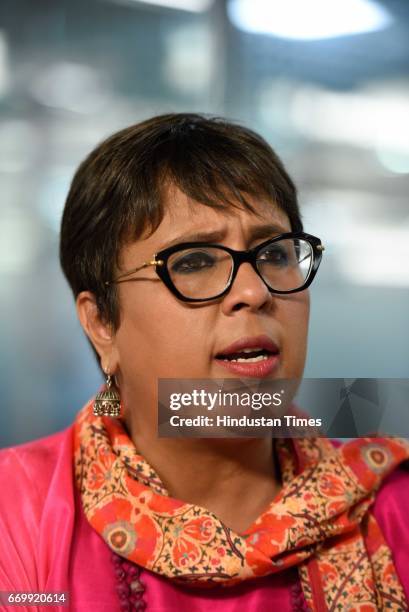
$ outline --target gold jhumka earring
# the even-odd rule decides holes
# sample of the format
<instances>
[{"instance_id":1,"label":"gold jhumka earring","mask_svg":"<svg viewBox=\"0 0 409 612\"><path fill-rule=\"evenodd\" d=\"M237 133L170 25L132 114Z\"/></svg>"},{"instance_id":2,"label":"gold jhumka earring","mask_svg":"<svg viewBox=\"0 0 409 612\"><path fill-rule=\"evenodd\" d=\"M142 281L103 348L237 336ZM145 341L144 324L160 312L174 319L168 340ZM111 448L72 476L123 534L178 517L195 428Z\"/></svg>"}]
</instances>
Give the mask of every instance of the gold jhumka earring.
<instances>
[{"instance_id":1,"label":"gold jhumka earring","mask_svg":"<svg viewBox=\"0 0 409 612\"><path fill-rule=\"evenodd\" d=\"M120 417L120 412L121 404L119 392L111 375L106 371L106 383L105 388L96 395L93 408L93 412L95 416L99 416Z\"/></svg>"}]
</instances>

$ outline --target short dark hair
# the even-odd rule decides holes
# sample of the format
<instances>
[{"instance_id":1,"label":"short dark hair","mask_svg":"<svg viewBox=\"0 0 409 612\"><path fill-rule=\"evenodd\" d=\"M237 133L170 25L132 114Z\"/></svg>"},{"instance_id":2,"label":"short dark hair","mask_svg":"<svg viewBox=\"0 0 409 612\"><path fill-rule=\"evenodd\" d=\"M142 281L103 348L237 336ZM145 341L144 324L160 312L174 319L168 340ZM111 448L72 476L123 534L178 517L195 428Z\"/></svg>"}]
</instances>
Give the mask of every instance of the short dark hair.
<instances>
[{"instance_id":1,"label":"short dark hair","mask_svg":"<svg viewBox=\"0 0 409 612\"><path fill-rule=\"evenodd\" d=\"M80 165L73 179L66 201L62 219L60 241L60 260L62 268L75 297L83 290L94 292L101 317L116 330L120 322L116 285L105 286L105 281L112 279L117 268L122 246L137 239L147 230L152 233L157 229L164 215L163 193L165 185L174 184L189 197L207 206L220 209L237 206L256 212L246 199L246 195L267 197L276 203L288 216L293 231L303 230L297 199L296 188L279 158L266 141L253 131L220 118L213 118L198 114L176 113L158 116L121 130L97 146Z\"/></svg>"}]
</instances>

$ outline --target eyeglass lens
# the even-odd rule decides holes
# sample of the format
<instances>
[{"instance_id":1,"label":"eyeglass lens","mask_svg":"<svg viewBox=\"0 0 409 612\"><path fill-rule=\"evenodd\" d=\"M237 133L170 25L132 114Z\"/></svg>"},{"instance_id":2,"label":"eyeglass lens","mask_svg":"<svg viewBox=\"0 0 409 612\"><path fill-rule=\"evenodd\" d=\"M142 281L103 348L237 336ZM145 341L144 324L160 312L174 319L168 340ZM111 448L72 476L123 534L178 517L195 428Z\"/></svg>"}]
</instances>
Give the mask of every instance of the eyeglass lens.
<instances>
[{"instance_id":1,"label":"eyeglass lens","mask_svg":"<svg viewBox=\"0 0 409 612\"><path fill-rule=\"evenodd\" d=\"M176 288L184 297L196 299L205 299L217 296L224 290L229 283L233 270L233 258L229 253L217 247L194 247L175 252L168 258L168 271L171 279ZM259 273L268 286L273 290L282 291L290 291L302 287L309 275L313 261L313 249L309 242L298 238L289 238L270 243L258 252L256 265Z\"/></svg>"}]
</instances>

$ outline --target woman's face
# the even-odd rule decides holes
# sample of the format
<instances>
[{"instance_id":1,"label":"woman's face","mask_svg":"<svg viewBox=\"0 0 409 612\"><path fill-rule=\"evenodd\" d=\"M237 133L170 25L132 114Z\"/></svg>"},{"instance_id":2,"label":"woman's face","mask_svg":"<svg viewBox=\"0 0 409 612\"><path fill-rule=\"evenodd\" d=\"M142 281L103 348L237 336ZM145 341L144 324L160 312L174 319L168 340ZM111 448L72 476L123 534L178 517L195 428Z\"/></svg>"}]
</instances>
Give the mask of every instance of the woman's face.
<instances>
[{"instance_id":1,"label":"woman's face","mask_svg":"<svg viewBox=\"0 0 409 612\"><path fill-rule=\"evenodd\" d=\"M111 371L116 371L123 398L127 405L136 400L146 403L156 388L158 378L229 378L239 375L226 368L217 356L227 347L240 339L267 336L278 348L279 354L265 378L296 378L302 375L305 361L309 312L309 295L307 290L289 295L272 295L248 262L240 266L229 293L218 300L200 304L191 304L178 300L157 276L153 266L141 270L132 277L138 280L118 284L120 307L120 325L115 335L110 356ZM153 254L174 243L188 241L192 235L205 232L220 233L220 239L208 241L224 245L237 250L246 250L259 244L274 234L291 231L288 216L271 203L248 198L260 215L237 208L229 209L228 213L210 208L191 200L173 186L167 192L165 205L166 213L160 226L153 234L125 247L121 255L121 270L129 270L152 258ZM266 228L266 236L253 239L254 231ZM279 226L276 232L269 232L268 225Z\"/></svg>"}]
</instances>

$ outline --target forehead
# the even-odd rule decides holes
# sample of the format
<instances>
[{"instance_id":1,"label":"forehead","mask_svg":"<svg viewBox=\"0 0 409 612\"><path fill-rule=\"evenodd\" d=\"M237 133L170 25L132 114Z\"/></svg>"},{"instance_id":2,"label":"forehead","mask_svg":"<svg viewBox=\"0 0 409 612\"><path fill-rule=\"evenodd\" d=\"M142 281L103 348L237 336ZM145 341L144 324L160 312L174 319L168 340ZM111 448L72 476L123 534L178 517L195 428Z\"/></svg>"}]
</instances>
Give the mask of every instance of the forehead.
<instances>
[{"instance_id":1,"label":"forehead","mask_svg":"<svg viewBox=\"0 0 409 612\"><path fill-rule=\"evenodd\" d=\"M230 240L242 233L247 237L257 233L257 229L266 228L266 236L292 231L288 215L277 206L273 201L246 195L246 199L253 208L254 212L246 209L238 202L236 207L227 205L220 209L209 207L190 198L173 185L164 192L164 216L158 228L151 234L147 229L138 241L129 244L123 249L121 258L124 262L129 256L134 259L135 255L149 256L156 252L179 242L200 240L195 235L210 234L218 234L217 241L226 239Z\"/></svg>"},{"instance_id":2,"label":"forehead","mask_svg":"<svg viewBox=\"0 0 409 612\"><path fill-rule=\"evenodd\" d=\"M234 206L228 204L219 209L207 206L189 197L175 186L171 184L164 193L164 216L160 225L151 237L155 239L165 237L171 238L171 234L194 231L218 229L223 227L227 229L241 226L245 227L273 223L282 227L283 231L291 231L290 220L285 212L281 210L275 202L262 198L246 195L246 199L253 208L255 212L248 210L239 202ZM141 239L149 240L147 232Z\"/></svg>"}]
</instances>

